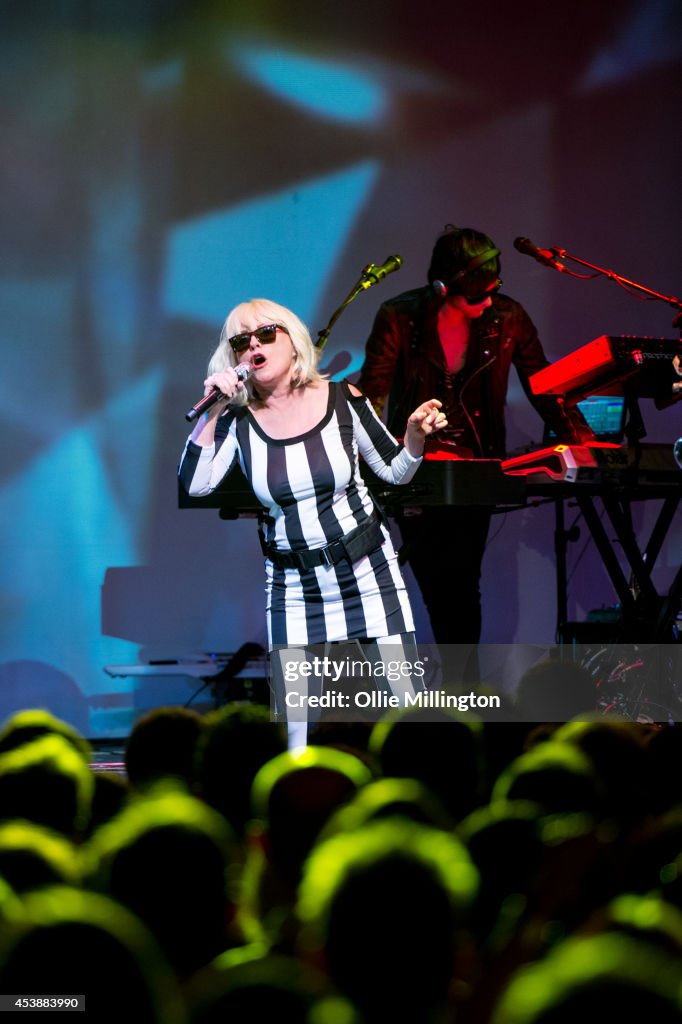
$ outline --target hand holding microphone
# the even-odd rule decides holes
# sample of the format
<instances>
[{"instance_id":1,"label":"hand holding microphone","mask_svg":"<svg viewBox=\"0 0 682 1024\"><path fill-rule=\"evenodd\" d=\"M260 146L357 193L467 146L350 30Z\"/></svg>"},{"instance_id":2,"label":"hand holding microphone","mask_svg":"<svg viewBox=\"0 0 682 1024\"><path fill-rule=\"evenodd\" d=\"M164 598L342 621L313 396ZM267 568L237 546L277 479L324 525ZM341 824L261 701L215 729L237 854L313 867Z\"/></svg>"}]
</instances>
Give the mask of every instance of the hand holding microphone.
<instances>
[{"instance_id":1,"label":"hand holding microphone","mask_svg":"<svg viewBox=\"0 0 682 1024\"><path fill-rule=\"evenodd\" d=\"M185 418L188 422L192 422L218 402L222 400L230 400L244 384L252 369L249 363L240 363L236 368L229 368L208 377L204 382L206 391L204 397L185 414Z\"/></svg>"}]
</instances>

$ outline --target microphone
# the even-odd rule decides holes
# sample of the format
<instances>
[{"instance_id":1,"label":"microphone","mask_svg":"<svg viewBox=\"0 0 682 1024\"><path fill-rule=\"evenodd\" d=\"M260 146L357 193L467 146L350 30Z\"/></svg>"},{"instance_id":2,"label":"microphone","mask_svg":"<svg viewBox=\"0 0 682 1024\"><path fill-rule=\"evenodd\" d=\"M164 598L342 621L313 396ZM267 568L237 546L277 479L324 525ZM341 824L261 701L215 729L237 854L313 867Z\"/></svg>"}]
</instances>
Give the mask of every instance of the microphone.
<instances>
[{"instance_id":1,"label":"microphone","mask_svg":"<svg viewBox=\"0 0 682 1024\"><path fill-rule=\"evenodd\" d=\"M523 254L531 256L538 262L561 272L565 272L567 268L556 258L551 250L537 248L528 238L522 237L517 237L513 243L515 249Z\"/></svg>"},{"instance_id":2,"label":"microphone","mask_svg":"<svg viewBox=\"0 0 682 1024\"><path fill-rule=\"evenodd\" d=\"M209 394L205 396L185 414L185 419L189 422L196 420L199 416L210 408L219 400L225 397L223 392L218 388L213 388ZM234 368L239 381L242 382L246 381L251 372L252 368L250 364L246 363L241 363Z\"/></svg>"},{"instance_id":3,"label":"microphone","mask_svg":"<svg viewBox=\"0 0 682 1024\"><path fill-rule=\"evenodd\" d=\"M370 263L363 271L362 289L366 289L379 282L386 276L391 273L400 269L402 262L402 257L398 255L394 255L387 258L383 264L379 266Z\"/></svg>"}]
</instances>

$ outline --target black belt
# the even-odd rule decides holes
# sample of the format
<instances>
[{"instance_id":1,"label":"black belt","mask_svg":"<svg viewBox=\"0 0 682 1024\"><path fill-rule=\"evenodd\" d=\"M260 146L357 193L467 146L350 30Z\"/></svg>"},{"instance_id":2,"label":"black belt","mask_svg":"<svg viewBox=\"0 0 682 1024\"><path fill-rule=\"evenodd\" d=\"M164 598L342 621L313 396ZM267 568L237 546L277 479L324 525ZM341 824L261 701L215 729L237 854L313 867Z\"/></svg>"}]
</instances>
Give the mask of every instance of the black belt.
<instances>
[{"instance_id":1,"label":"black belt","mask_svg":"<svg viewBox=\"0 0 682 1024\"><path fill-rule=\"evenodd\" d=\"M266 557L279 569L295 568L299 571L305 571L320 565L333 566L345 559L351 564L380 547L384 539L379 520L373 515L369 520L324 547L297 551L282 551L270 544L264 544L263 550Z\"/></svg>"}]
</instances>

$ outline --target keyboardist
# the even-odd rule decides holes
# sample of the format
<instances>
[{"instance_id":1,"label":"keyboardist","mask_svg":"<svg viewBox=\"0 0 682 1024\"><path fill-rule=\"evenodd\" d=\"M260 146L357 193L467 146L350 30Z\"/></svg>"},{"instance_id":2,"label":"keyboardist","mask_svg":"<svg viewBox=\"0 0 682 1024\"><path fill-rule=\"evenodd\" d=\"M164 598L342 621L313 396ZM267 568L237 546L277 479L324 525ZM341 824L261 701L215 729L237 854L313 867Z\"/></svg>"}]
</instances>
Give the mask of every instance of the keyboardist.
<instances>
[{"instance_id":1,"label":"keyboardist","mask_svg":"<svg viewBox=\"0 0 682 1024\"><path fill-rule=\"evenodd\" d=\"M475 229L448 226L434 244L427 285L404 293L384 303L376 314L358 384L381 415L386 403L389 430L405 422L406 411L433 393L443 402L449 424L448 439L455 452L465 458L503 458L505 454L504 410L510 369L513 363L528 399L562 442L583 444L594 437L578 410L566 408L554 397L532 395L527 379L548 364L534 325L520 303L500 293L500 252L489 237ZM399 518L404 553L419 584L436 642L440 644L477 644L481 635L480 575L490 522L490 509L478 507L433 507Z\"/></svg>"}]
</instances>

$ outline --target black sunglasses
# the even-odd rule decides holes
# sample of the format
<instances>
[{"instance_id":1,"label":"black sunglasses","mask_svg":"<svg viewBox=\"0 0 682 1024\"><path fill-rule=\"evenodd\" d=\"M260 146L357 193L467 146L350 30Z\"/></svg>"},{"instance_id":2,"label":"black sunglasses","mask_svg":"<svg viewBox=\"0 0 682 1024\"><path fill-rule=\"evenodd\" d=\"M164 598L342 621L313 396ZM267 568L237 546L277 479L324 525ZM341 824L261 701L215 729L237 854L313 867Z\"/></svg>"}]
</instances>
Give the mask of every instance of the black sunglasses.
<instances>
[{"instance_id":1,"label":"black sunglasses","mask_svg":"<svg viewBox=\"0 0 682 1024\"><path fill-rule=\"evenodd\" d=\"M484 292L474 295L463 295L464 301L469 305L477 305L483 303L488 298L493 298L502 286L502 280L498 279L493 286Z\"/></svg>"},{"instance_id":2,"label":"black sunglasses","mask_svg":"<svg viewBox=\"0 0 682 1024\"><path fill-rule=\"evenodd\" d=\"M260 327L252 331L240 333L229 338L228 342L234 353L238 355L244 352L250 346L250 340L252 336L256 337L262 344L270 344L275 341L278 330L283 332L289 334L287 328L279 324L268 324Z\"/></svg>"}]
</instances>

